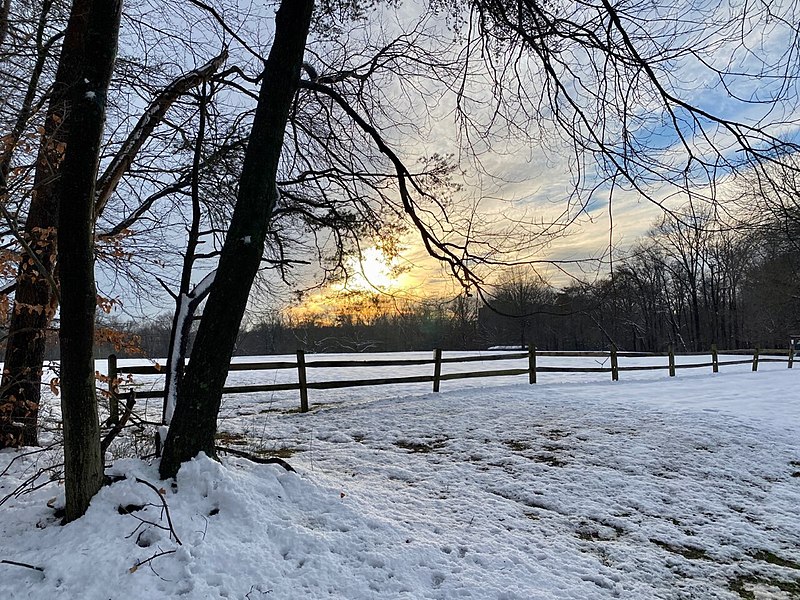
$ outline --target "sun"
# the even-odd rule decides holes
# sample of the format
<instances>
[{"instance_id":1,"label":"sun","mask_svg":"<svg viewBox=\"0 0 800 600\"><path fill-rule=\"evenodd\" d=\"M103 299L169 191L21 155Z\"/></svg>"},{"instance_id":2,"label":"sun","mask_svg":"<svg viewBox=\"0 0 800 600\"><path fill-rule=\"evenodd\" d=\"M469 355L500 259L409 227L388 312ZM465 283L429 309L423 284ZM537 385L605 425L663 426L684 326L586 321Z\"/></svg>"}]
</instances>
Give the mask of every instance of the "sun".
<instances>
[{"instance_id":1,"label":"sun","mask_svg":"<svg viewBox=\"0 0 800 600\"><path fill-rule=\"evenodd\" d=\"M401 282L397 275L397 268L396 259L388 258L379 248L370 247L361 251L360 255L352 256L347 259L346 265L350 274L347 280L338 286L338 290L355 292L360 291L387 292L401 287Z\"/></svg>"},{"instance_id":2,"label":"sun","mask_svg":"<svg viewBox=\"0 0 800 600\"><path fill-rule=\"evenodd\" d=\"M394 308L416 296L419 292L422 283L411 273L411 266L408 261L398 256L389 256L378 247L371 246L360 250L359 254L350 255L345 260L347 277L339 282L330 284L318 291L304 296L298 305L288 308L286 313L292 318L301 320L312 320L325 324L335 323L338 314L357 315L367 319L383 311Z\"/></svg>"}]
</instances>

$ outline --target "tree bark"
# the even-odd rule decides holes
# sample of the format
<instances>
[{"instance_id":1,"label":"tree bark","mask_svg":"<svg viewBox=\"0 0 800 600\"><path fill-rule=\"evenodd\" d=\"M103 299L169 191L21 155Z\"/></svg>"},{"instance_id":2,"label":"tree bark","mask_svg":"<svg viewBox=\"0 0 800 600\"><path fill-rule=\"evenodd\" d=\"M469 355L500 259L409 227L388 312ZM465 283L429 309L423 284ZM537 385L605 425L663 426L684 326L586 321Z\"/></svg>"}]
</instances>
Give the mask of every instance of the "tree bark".
<instances>
[{"instance_id":1,"label":"tree bark","mask_svg":"<svg viewBox=\"0 0 800 600\"><path fill-rule=\"evenodd\" d=\"M264 70L256 113L244 161L236 205L222 251L215 281L212 287L179 393L175 411L166 440L160 466L162 478L175 477L182 463L202 452L215 457L214 440L222 392L242 317L248 300L250 290L261 261L268 224L277 199L276 175L288 116L297 89L314 0L283 0L277 13L275 36Z\"/></svg>"},{"instance_id":2,"label":"tree bark","mask_svg":"<svg viewBox=\"0 0 800 600\"><path fill-rule=\"evenodd\" d=\"M61 321L59 335L61 347L61 401L64 436L66 518L69 522L84 514L92 497L102 486L103 464L100 446L100 432L95 391L95 371L93 351L96 292L94 277L94 243L93 239L95 190L105 118L106 97L115 60L122 2L118 0L90 0L86 12L80 13L81 47L80 76L70 92L72 122L60 177L59 230L58 259L61 278Z\"/></svg>"},{"instance_id":3,"label":"tree bark","mask_svg":"<svg viewBox=\"0 0 800 600\"><path fill-rule=\"evenodd\" d=\"M68 92L79 78L83 52L82 40L85 32L85 18L92 0L74 0L62 48L37 159L30 208L24 227L24 234L31 249L36 252L36 261L26 252L21 257L17 279L17 286L6 349L0 401L0 448L37 444L37 427L46 331L57 306L56 293L50 282L56 254L56 229L58 222L58 198L56 185L72 117L68 108Z\"/></svg>"},{"instance_id":4,"label":"tree bark","mask_svg":"<svg viewBox=\"0 0 800 600\"><path fill-rule=\"evenodd\" d=\"M2 0L2 3L0 5L0 47L4 44L8 31L10 7L11 7L11 0Z\"/></svg>"}]
</instances>

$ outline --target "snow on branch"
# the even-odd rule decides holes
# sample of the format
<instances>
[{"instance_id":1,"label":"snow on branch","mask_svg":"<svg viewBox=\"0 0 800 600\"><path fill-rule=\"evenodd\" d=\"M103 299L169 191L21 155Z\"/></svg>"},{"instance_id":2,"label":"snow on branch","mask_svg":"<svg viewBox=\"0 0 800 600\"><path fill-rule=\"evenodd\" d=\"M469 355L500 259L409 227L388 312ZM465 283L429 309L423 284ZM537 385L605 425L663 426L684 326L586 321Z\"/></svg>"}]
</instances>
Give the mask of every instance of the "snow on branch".
<instances>
[{"instance_id":1,"label":"snow on branch","mask_svg":"<svg viewBox=\"0 0 800 600\"><path fill-rule=\"evenodd\" d=\"M204 65L185 74L175 80L163 90L150 104L116 154L114 158L98 181L95 203L95 214L99 216L104 209L111 195L122 177L130 167L136 155L149 136L163 119L166 113L176 100L190 89L199 85L210 78L222 65L227 58L227 48L219 55L212 59Z\"/></svg>"}]
</instances>

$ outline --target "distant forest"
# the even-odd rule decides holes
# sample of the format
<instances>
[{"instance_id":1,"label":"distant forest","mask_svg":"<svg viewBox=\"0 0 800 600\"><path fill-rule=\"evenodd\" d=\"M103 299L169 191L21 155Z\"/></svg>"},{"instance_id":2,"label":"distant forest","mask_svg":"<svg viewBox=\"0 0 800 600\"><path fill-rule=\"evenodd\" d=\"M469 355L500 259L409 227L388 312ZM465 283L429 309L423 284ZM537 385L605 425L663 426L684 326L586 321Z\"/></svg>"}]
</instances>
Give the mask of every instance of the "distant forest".
<instances>
[{"instance_id":1,"label":"distant forest","mask_svg":"<svg viewBox=\"0 0 800 600\"><path fill-rule=\"evenodd\" d=\"M508 269L491 289L491 296L482 300L466 294L451 299L404 302L374 294L354 294L334 316L324 321L313 317L292 319L276 312L260 318L239 333L236 355L291 353L300 348L310 352L362 352L426 350L434 348L464 350L534 343L538 348L558 350L603 349L612 344L629 351L664 351L671 343L678 351L707 350L713 342L721 349L747 347L786 348L790 336L800 333L800 250L794 221L784 221L781 226L750 228L714 228L711 218L697 217L695 222L677 222L664 218L653 226L648 235L612 264L611 274L590 282L577 281L557 289L530 270ZM164 357L169 339L171 317L167 315L145 324L112 322L106 325L136 342L145 357ZM110 343L100 344L98 357L115 351ZM117 349L121 357L132 353Z\"/></svg>"}]
</instances>

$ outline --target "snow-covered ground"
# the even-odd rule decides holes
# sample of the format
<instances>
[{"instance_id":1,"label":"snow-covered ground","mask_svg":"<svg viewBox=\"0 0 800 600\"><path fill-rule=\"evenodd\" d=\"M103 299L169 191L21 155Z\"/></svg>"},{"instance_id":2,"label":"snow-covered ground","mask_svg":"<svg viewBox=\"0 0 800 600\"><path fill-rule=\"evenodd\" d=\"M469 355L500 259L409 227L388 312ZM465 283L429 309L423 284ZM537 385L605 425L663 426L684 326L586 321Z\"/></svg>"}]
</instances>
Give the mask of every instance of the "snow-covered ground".
<instances>
[{"instance_id":1,"label":"snow-covered ground","mask_svg":"<svg viewBox=\"0 0 800 600\"><path fill-rule=\"evenodd\" d=\"M716 376L705 370L681 370L674 379L664 371L622 372L620 382L612 383L608 374L540 374L537 386L527 385L525 376L443 382L441 394L429 393L429 385L311 391L312 412L298 414L296 392L226 397L222 412L222 443L241 449L281 453L298 473L225 455L220 463L202 457L183 467L175 486L157 480L157 465L132 459L116 460L107 472L126 478L103 489L83 519L62 527L52 509L64 501L57 481L0 505L0 598L140 599L147 598L321 598L628 599L800 598L800 520L800 451L794 442L800 421L800 370L768 362L752 374L748 365L726 367ZM49 459L50 452L31 453L0 451L0 502ZM273 382L262 373L236 373L231 383ZM362 378L364 373L320 371L311 379ZM163 488L176 539L158 493L137 478ZM271 374L276 382L291 380L291 370ZM380 372L395 376L415 373L394 368ZM539 364L565 364L557 358L540 359ZM486 363L487 368L510 368L514 364ZM620 359L624 366L652 359ZM582 359L583 366L596 366L595 359Z\"/></svg>"}]
</instances>

